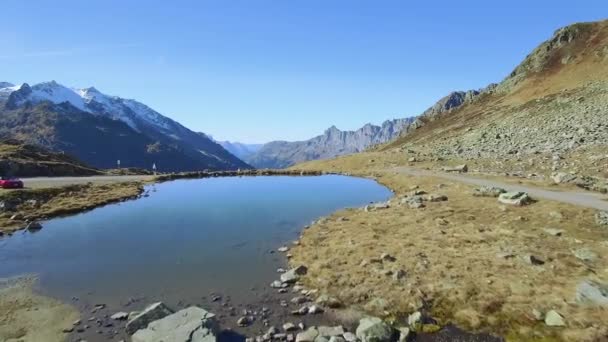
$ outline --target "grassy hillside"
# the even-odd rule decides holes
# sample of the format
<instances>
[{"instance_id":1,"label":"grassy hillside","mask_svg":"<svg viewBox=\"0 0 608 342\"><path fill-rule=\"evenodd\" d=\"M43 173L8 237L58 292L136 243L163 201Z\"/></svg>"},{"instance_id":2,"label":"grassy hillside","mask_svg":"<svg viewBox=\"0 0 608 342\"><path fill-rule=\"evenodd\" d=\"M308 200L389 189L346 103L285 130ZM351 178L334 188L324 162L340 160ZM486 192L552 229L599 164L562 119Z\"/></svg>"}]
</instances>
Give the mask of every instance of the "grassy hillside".
<instances>
[{"instance_id":1,"label":"grassy hillside","mask_svg":"<svg viewBox=\"0 0 608 342\"><path fill-rule=\"evenodd\" d=\"M52 152L35 146L24 144L14 140L0 141L0 174L7 176L32 177L41 176L86 176L103 174L102 171L89 167L78 160L66 154Z\"/></svg>"}]
</instances>

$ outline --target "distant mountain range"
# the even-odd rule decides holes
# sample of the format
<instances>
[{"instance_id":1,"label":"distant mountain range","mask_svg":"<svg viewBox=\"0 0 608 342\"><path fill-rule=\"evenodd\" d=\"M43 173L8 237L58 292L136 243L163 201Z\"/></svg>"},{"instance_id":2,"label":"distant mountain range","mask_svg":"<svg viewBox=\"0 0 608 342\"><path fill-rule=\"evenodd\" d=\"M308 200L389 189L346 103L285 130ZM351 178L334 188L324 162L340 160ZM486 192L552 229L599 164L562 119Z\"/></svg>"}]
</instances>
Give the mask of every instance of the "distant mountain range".
<instances>
[{"instance_id":1,"label":"distant mountain range","mask_svg":"<svg viewBox=\"0 0 608 342\"><path fill-rule=\"evenodd\" d=\"M264 144L249 144L237 142L223 141L217 141L218 145L219 144L232 154L241 159L244 160L252 155L258 151Z\"/></svg>"},{"instance_id":2,"label":"distant mountain range","mask_svg":"<svg viewBox=\"0 0 608 342\"><path fill-rule=\"evenodd\" d=\"M380 126L368 124L355 131L342 131L333 126L326 130L323 134L308 140L292 142L284 141L275 141L265 144L255 153L243 159L257 168L285 168L300 162L318 159L323 159L353 153L360 152L373 145L387 142L399 136L400 132L413 122L413 118L387 120Z\"/></svg>"},{"instance_id":3,"label":"distant mountain range","mask_svg":"<svg viewBox=\"0 0 608 342\"><path fill-rule=\"evenodd\" d=\"M95 167L104 168L116 167L119 159L122 167L137 167L150 169L154 163L160 171L177 171L211 169L216 170L246 168L251 167L205 135L194 132L175 121L134 100L106 95L92 87L83 89L69 88L52 81L30 86L26 83L16 86L7 82L0 82L0 138L10 138L45 147L55 151L66 152Z\"/></svg>"}]
</instances>

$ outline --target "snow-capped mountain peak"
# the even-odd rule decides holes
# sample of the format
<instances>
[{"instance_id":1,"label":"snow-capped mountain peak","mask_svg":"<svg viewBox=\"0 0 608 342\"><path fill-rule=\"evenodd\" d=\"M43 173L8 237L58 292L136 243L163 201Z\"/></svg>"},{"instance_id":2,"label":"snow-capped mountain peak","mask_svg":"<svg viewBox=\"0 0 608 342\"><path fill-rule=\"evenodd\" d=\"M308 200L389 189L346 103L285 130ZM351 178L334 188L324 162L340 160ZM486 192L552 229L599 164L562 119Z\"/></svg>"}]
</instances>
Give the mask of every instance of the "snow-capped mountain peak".
<instances>
[{"instance_id":1,"label":"snow-capped mountain peak","mask_svg":"<svg viewBox=\"0 0 608 342\"><path fill-rule=\"evenodd\" d=\"M123 121L133 128L138 131L142 129L141 125L152 125L159 129L166 131L171 131L174 121L164 116L145 105L137 101L104 94L94 87L82 88L69 88L54 81L38 83L30 88L26 83L20 86L15 86L7 82L0 83L0 99L6 100L14 91L23 90L15 100L15 105L20 106L27 102L36 103L47 101L57 104L67 102L80 110L93 114L106 116L116 120ZM23 89L24 86L31 89Z\"/></svg>"}]
</instances>

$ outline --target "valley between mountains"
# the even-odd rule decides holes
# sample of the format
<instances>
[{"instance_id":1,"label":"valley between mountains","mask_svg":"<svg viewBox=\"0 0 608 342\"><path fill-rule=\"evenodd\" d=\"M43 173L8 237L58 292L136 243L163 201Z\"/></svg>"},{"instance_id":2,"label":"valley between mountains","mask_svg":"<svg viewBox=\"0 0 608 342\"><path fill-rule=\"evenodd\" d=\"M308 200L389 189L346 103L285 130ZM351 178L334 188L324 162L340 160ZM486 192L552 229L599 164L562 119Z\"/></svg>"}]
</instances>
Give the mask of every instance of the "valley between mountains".
<instances>
[{"instance_id":1,"label":"valley between mountains","mask_svg":"<svg viewBox=\"0 0 608 342\"><path fill-rule=\"evenodd\" d=\"M373 179L394 191L390 200L335 212L304 227L295 241L280 248L290 269L271 285L273 303L283 306L288 314L265 324L262 304L241 315L223 317L222 322L251 341L292 340L296 342L413 341L606 341L608 337L608 241L608 187L608 20L565 26L531 52L504 80L477 90L452 92L418 116L385 121L381 126L367 125L359 130L345 132L332 127L319 136L300 142L271 142L261 146L215 141L207 134L192 131L136 101L105 95L93 88L71 89L53 82L18 86L6 83L0 86L0 137L8 139L0 150L2 171L25 176L97 176L129 172L143 178L122 182L120 176L108 183L72 184L0 193L2 218L7 236L39 220L150 194L144 189L152 183L185 178L254 175L317 175L333 173ZM74 322L84 309L39 295L30 282L10 284L0 290L0 312L10 312L0 320L0 339L34 341L43 334L52 340L77 339L82 325ZM107 319L99 327L102 336L122 336L111 331L124 328L124 322ZM303 317L311 317L319 327L286 325ZM322 320L346 327L331 335ZM119 159L133 170L111 170ZM40 324L35 327L25 317L32 311ZM159 175L149 175L152 163L159 164ZM217 310L231 305L218 303Z\"/></svg>"}]
</instances>

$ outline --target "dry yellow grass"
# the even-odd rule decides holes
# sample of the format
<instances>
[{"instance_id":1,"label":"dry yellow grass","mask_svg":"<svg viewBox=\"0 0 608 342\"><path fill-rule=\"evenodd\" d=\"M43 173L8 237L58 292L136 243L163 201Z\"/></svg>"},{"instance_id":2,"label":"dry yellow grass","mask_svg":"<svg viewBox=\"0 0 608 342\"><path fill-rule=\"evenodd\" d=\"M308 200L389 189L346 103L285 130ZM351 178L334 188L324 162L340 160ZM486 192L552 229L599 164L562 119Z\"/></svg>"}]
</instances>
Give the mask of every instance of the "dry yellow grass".
<instances>
[{"instance_id":1,"label":"dry yellow grass","mask_svg":"<svg viewBox=\"0 0 608 342\"><path fill-rule=\"evenodd\" d=\"M48 188L2 191L0 193L0 201L10 202L17 201L18 205L15 210L7 211L0 215L0 232L10 232L24 228L27 220L34 220L43 219L70 214L127 199L136 197L143 192L143 182L126 182L124 183L117 183L96 185L91 183ZM18 219L11 219L14 214L18 215Z\"/></svg>"},{"instance_id":2,"label":"dry yellow grass","mask_svg":"<svg viewBox=\"0 0 608 342\"><path fill-rule=\"evenodd\" d=\"M512 207L499 204L495 198L474 197L470 186L429 177L409 177L389 171L401 158L385 153L364 153L336 159L302 164L296 168L348 172L360 175L372 175L396 192L390 209L367 212L360 210L348 210L336 213L327 220L312 227L304 232L299 246L294 248L292 264L306 264L310 270L304 281L308 287L317 288L369 313L398 319L411 312L425 308L442 323L452 322L469 329L489 331L506 335L511 340L537 340L592 341L608 334L608 312L604 309L588 307L574 302L576 285L583 279L608 280L608 231L595 224L592 210L543 200L526 207ZM416 187L429 193L447 195L449 200L444 202L428 203L426 208L412 209L397 204L399 198ZM554 309L565 317L567 328L549 328L533 318L533 309L543 312ZM581 261L573 255L573 250L588 248L599 256L594 262ZM524 260L525 255L533 255L545 261L545 265L531 265ZM404 270L407 277L398 282L384 272ZM397 259L393 262L369 262L386 252ZM563 229L562 237L552 236L544 232L546 228ZM498 253L512 252L513 258L498 257Z\"/></svg>"}]
</instances>

